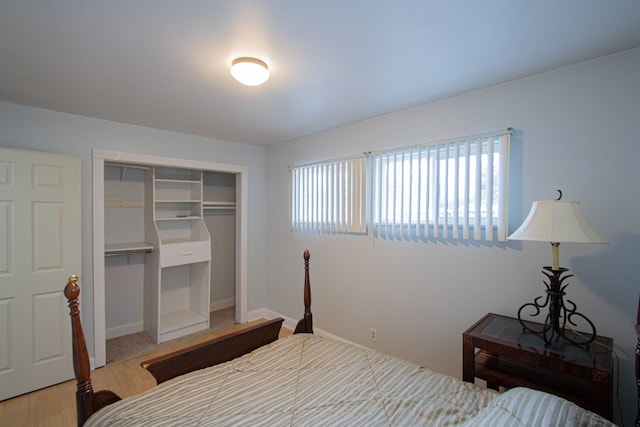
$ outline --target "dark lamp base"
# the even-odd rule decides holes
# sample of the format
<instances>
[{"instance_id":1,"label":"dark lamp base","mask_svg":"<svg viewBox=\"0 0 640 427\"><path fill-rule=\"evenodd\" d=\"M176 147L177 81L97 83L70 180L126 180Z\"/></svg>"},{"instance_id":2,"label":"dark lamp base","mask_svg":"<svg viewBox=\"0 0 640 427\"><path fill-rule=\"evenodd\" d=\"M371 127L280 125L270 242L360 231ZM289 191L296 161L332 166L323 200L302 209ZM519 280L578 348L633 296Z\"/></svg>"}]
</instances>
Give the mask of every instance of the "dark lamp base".
<instances>
[{"instance_id":1,"label":"dark lamp base","mask_svg":"<svg viewBox=\"0 0 640 427\"><path fill-rule=\"evenodd\" d=\"M539 303L544 296L537 297L533 302L525 304L518 309L518 317L523 329L542 336L547 346L556 340L563 339L575 345L582 346L587 346L596 339L596 330L594 324L585 316L577 311L577 306L570 300L564 300L565 290L568 284L563 284L564 280L574 275L562 275L570 270L563 268L554 270L549 266L544 266L542 273L546 275L549 280L543 282L546 287L546 297L543 303ZM540 315L544 307L548 307L548 312L541 330L535 329L526 323L522 317L523 310L533 310L529 315L534 317ZM582 332L578 333L572 329L579 325L575 322L580 319L591 327L591 332L587 333ZM573 332L568 335L568 331Z\"/></svg>"}]
</instances>

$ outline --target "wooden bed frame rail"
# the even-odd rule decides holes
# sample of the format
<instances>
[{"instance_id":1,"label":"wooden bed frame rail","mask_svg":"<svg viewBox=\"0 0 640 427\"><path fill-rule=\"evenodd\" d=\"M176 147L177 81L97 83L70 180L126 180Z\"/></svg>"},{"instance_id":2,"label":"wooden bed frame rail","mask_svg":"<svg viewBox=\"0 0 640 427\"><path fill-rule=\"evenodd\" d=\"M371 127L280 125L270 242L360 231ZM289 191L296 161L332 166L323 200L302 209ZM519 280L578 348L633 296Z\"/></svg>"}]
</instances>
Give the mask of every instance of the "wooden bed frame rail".
<instances>
[{"instance_id":1,"label":"wooden bed frame rail","mask_svg":"<svg viewBox=\"0 0 640 427\"><path fill-rule=\"evenodd\" d=\"M277 338L284 318L277 318L272 320L192 346L142 362L141 366L151 373L159 384L173 378L184 374L228 361L236 358L272 342Z\"/></svg>"},{"instance_id":2,"label":"wooden bed frame rail","mask_svg":"<svg viewBox=\"0 0 640 427\"><path fill-rule=\"evenodd\" d=\"M277 340L283 319L277 318L216 338L155 358L142 362L142 367L148 370L154 377L158 384L180 375L231 360L267 344ZM91 381L89 357L81 323L78 298L80 293L77 276L71 276L64 290L65 295L69 304L72 328L73 362L76 381L76 401L78 426L82 426L91 415L100 409L121 399L118 395L108 390L94 391ZM311 298L309 274L309 250L304 250L305 267L304 300L305 311L303 318L298 323L293 333L313 333L311 306Z\"/></svg>"}]
</instances>

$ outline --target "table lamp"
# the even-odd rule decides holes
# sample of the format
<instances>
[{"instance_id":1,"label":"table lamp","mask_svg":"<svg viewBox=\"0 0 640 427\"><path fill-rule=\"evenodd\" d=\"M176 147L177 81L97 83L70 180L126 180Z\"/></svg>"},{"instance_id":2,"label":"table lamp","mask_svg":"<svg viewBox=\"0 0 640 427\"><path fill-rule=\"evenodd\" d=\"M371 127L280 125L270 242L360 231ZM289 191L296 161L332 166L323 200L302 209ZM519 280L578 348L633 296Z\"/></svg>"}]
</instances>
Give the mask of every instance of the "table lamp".
<instances>
[{"instance_id":1,"label":"table lamp","mask_svg":"<svg viewBox=\"0 0 640 427\"><path fill-rule=\"evenodd\" d=\"M562 275L570 270L559 266L559 243L607 243L589 223L586 218L578 201L562 201L562 192L558 189L559 195L558 199L533 202L530 212L520 227L507 238L513 240L551 242L552 254L552 265L543 267L542 273L546 275L549 280L543 282L546 286L546 299L541 303L543 296L538 297L533 302L525 304L518 309L518 318L524 329L540 335L544 338L545 344L550 344L555 337L561 337L575 345L587 345L595 340L596 332L594 324L584 315L577 311L577 306L570 300L564 300L565 290L568 285L562 283L572 275ZM541 309L548 306L548 311L542 330L536 330L523 321L522 316L523 309L532 309L531 317L541 314ZM577 334L573 333L569 335L566 330L575 326L580 318L591 328L591 332Z\"/></svg>"}]
</instances>

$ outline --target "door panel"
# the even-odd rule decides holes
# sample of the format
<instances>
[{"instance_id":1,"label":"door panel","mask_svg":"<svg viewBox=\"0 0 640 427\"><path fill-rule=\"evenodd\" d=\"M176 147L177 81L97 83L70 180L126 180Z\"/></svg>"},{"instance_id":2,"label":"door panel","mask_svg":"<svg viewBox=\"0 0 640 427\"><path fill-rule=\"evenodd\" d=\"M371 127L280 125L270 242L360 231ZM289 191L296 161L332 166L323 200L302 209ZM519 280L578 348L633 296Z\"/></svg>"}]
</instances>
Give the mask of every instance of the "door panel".
<instances>
[{"instance_id":1,"label":"door panel","mask_svg":"<svg viewBox=\"0 0 640 427\"><path fill-rule=\"evenodd\" d=\"M11 350L10 352L12 341L11 333L14 329L12 311L13 305L13 298L6 298L4 299L0 299L0 374L9 370L13 363Z\"/></svg>"},{"instance_id":2,"label":"door panel","mask_svg":"<svg viewBox=\"0 0 640 427\"><path fill-rule=\"evenodd\" d=\"M31 232L33 237L34 245L33 249L34 263L33 269L37 272L45 270L64 268L64 262L62 257L64 256L64 240L63 238L65 217L64 204L58 203L42 203L38 202L33 204L33 228Z\"/></svg>"},{"instance_id":3,"label":"door panel","mask_svg":"<svg viewBox=\"0 0 640 427\"><path fill-rule=\"evenodd\" d=\"M12 231L13 227L12 220L12 203L0 200L0 275L10 273L9 268L11 264L10 257L11 253L10 249L13 245L12 238Z\"/></svg>"},{"instance_id":4,"label":"door panel","mask_svg":"<svg viewBox=\"0 0 640 427\"><path fill-rule=\"evenodd\" d=\"M64 357L64 348L62 348L64 340L64 332L67 326L69 315L65 316L64 303L64 297L58 292L51 292L33 296L32 312L34 321L32 334L34 338L33 363L37 365L59 358Z\"/></svg>"},{"instance_id":5,"label":"door panel","mask_svg":"<svg viewBox=\"0 0 640 427\"><path fill-rule=\"evenodd\" d=\"M69 276L73 274L81 275L81 235L80 188L81 166L79 157L32 151L0 148L0 400L28 392L73 378L70 325L63 289Z\"/></svg>"}]
</instances>

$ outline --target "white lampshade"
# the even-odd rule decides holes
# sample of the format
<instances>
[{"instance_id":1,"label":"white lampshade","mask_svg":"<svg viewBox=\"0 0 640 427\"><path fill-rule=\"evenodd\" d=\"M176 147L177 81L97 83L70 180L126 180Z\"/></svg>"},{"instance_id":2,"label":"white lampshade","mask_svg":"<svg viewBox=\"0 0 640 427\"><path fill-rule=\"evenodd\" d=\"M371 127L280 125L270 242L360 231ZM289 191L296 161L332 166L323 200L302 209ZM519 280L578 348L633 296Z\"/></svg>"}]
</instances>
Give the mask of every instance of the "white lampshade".
<instances>
[{"instance_id":1,"label":"white lampshade","mask_svg":"<svg viewBox=\"0 0 640 427\"><path fill-rule=\"evenodd\" d=\"M547 200L533 202L531 210L521 226L507 238L512 240L538 241L556 243L608 243L588 222L578 201Z\"/></svg>"},{"instance_id":2,"label":"white lampshade","mask_svg":"<svg viewBox=\"0 0 640 427\"><path fill-rule=\"evenodd\" d=\"M270 75L267 64L259 59L247 57L240 57L242 58L237 58L232 62L231 73L234 78L241 83L248 86L257 86L262 84L269 79Z\"/></svg>"}]
</instances>

